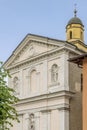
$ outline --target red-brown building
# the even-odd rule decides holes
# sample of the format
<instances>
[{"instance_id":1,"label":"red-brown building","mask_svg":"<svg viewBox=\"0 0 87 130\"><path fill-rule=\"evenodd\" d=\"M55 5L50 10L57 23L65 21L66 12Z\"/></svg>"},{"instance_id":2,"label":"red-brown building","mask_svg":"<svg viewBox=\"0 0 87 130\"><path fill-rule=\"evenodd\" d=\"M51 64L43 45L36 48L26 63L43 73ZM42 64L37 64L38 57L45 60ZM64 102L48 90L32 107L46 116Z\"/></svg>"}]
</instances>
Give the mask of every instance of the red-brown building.
<instances>
[{"instance_id":1,"label":"red-brown building","mask_svg":"<svg viewBox=\"0 0 87 130\"><path fill-rule=\"evenodd\" d=\"M83 130L87 130L87 53L84 54L74 58L69 59L69 61L75 63L80 67L82 67L82 72L83 78L82 82L83 80L82 85L82 99L83 97L82 102L83 100L82 105L83 105L82 107L83 109L82 110L83 116L82 114L83 120L82 118L83 124Z\"/></svg>"}]
</instances>

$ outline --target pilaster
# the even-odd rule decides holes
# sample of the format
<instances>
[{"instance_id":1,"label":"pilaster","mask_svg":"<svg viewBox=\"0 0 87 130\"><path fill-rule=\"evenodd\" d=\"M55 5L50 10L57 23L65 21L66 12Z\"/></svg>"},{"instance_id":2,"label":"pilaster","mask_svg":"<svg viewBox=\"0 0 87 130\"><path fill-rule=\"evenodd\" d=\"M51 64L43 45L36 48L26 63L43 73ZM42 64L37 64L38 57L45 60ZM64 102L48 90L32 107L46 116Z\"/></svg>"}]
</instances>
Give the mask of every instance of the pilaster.
<instances>
[{"instance_id":1,"label":"pilaster","mask_svg":"<svg viewBox=\"0 0 87 130\"><path fill-rule=\"evenodd\" d=\"M27 113L26 112L23 116L23 130L29 130L29 114Z\"/></svg>"},{"instance_id":2,"label":"pilaster","mask_svg":"<svg viewBox=\"0 0 87 130\"><path fill-rule=\"evenodd\" d=\"M59 130L69 130L69 109L67 108L63 108L65 107L61 108L58 109L59 113Z\"/></svg>"},{"instance_id":3,"label":"pilaster","mask_svg":"<svg viewBox=\"0 0 87 130\"><path fill-rule=\"evenodd\" d=\"M44 84L43 82L44 87L43 85L44 91L46 91L48 86L47 87L48 83L47 85L48 81L48 73L47 75L48 71L47 65L48 67L47 63L47 60L46 59L43 63L44 67L43 68L43 78Z\"/></svg>"}]
</instances>

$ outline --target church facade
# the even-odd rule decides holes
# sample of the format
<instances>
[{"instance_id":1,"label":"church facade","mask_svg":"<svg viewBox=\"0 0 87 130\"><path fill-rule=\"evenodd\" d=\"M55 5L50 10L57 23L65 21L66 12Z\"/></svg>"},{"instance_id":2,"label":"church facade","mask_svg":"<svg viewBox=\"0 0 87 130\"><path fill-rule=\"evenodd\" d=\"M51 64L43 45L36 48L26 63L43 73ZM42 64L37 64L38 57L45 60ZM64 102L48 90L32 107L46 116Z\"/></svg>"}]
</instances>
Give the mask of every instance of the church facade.
<instances>
[{"instance_id":1,"label":"church facade","mask_svg":"<svg viewBox=\"0 0 87 130\"><path fill-rule=\"evenodd\" d=\"M81 68L79 68L74 64L68 62L69 57L77 56L82 54L87 50L83 40L84 31L83 27L84 27L81 21L76 15L76 11L75 10L75 15L68 23L66 27L66 29L67 41L64 41L36 35L30 34L27 35L23 40L17 47L7 61L5 62L4 67L8 70L9 70L12 78L9 79L9 86L10 86L15 89L15 93L14 93L20 100L15 106L19 115L19 117L20 123L14 122L13 121L14 126L10 129L13 130L78 130L76 129L82 130L82 104L81 81ZM75 29L77 28L78 30L78 35L75 34Z\"/></svg>"}]
</instances>

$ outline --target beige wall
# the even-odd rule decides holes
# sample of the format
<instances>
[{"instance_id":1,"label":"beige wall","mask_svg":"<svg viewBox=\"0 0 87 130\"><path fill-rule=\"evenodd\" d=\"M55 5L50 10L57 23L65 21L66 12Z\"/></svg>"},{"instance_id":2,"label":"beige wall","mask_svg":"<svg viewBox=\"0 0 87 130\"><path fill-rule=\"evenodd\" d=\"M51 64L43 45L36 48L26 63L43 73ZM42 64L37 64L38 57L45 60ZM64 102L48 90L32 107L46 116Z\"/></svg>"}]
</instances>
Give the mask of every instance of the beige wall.
<instances>
[{"instance_id":1,"label":"beige wall","mask_svg":"<svg viewBox=\"0 0 87 130\"><path fill-rule=\"evenodd\" d=\"M87 59L86 57L83 61L83 130L87 130Z\"/></svg>"},{"instance_id":2,"label":"beige wall","mask_svg":"<svg viewBox=\"0 0 87 130\"><path fill-rule=\"evenodd\" d=\"M74 92L74 96L70 99L70 130L78 130L76 129L82 130L82 99L81 84L81 68L77 68L79 67L75 64L73 63L70 63L69 68L69 81L70 91L73 91Z\"/></svg>"}]
</instances>

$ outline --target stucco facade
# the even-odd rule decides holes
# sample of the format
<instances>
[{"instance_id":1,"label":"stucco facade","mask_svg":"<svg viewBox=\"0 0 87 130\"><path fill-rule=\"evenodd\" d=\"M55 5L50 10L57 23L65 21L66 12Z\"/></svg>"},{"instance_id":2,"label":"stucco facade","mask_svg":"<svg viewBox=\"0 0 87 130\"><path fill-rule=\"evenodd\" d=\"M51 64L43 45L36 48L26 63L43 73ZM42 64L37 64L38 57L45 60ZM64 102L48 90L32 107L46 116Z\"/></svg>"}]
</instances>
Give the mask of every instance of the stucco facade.
<instances>
[{"instance_id":1,"label":"stucco facade","mask_svg":"<svg viewBox=\"0 0 87 130\"><path fill-rule=\"evenodd\" d=\"M68 61L69 58L84 53L78 49L77 48L77 47L65 41L61 41L54 39L49 38L30 34L25 37L25 38L14 51L8 60L5 62L4 67L9 70L12 78L9 79L9 86L10 86L15 89L16 92L14 94L20 98L20 100L15 106L19 115L20 123L14 122L14 127L10 129L13 130L65 130L73 130L73 124L74 126L74 130L78 129L82 130L82 123L78 123L81 117L81 96L80 83L80 79L79 75L80 71L74 64L72 68L72 66ZM77 118L75 115L77 112ZM75 74L76 70L78 72ZM79 109L76 108L79 106ZM75 80L75 85L74 83Z\"/></svg>"},{"instance_id":2,"label":"stucco facade","mask_svg":"<svg viewBox=\"0 0 87 130\"><path fill-rule=\"evenodd\" d=\"M73 97L70 101L70 118L69 116L70 120L70 130L78 130L76 129L82 130L82 98L81 83L81 76L82 72L81 68L78 68L78 66L76 64L70 63L69 72L70 76L69 77L69 81L70 85L69 86L71 91L74 91L75 93Z\"/></svg>"},{"instance_id":3,"label":"stucco facade","mask_svg":"<svg viewBox=\"0 0 87 130\"><path fill-rule=\"evenodd\" d=\"M86 56L83 60L83 130L86 130L87 128L87 58Z\"/></svg>"},{"instance_id":4,"label":"stucco facade","mask_svg":"<svg viewBox=\"0 0 87 130\"><path fill-rule=\"evenodd\" d=\"M87 53L84 54L76 57L74 57L69 59L69 61L74 63L78 65L78 67L82 68L81 85L82 91L82 130L86 130L87 128L87 78L86 80L87 76Z\"/></svg>"}]
</instances>

